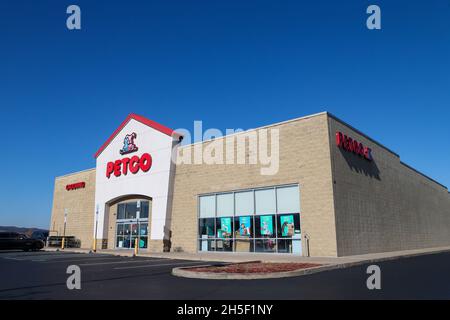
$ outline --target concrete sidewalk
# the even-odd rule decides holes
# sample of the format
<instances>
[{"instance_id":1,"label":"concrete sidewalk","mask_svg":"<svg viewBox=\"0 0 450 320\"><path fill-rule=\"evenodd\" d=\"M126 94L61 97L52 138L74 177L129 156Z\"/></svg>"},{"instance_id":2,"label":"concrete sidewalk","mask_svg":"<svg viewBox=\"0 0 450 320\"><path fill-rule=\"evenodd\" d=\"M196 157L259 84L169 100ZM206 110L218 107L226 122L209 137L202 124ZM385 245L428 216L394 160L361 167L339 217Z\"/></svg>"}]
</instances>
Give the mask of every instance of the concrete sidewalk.
<instances>
[{"instance_id":1,"label":"concrete sidewalk","mask_svg":"<svg viewBox=\"0 0 450 320\"><path fill-rule=\"evenodd\" d=\"M305 257L286 254L256 253L235 253L207 252L191 253L177 252L159 253L139 252L138 256L147 257L161 258L185 260L213 261L224 262L245 262L252 261L275 262L285 262L312 263L328 265L338 265L341 267L347 267L367 263L371 263L415 256L445 252L450 252L450 246L445 247L440 247L423 249L399 251L359 255L343 257ZM134 250L98 250L97 253L102 254L108 254L122 256L133 256ZM89 253L90 249L84 249L66 248L63 252L70 252ZM55 251L60 250L55 248L44 248L48 251Z\"/></svg>"}]
</instances>

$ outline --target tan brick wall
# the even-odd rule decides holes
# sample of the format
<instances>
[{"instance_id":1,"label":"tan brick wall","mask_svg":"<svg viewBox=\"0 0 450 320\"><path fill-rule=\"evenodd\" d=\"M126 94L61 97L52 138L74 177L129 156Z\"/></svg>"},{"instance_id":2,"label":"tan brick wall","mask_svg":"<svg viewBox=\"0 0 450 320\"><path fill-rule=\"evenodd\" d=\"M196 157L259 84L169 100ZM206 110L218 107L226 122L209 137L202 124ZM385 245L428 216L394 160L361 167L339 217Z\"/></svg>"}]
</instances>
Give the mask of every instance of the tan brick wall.
<instances>
[{"instance_id":1,"label":"tan brick wall","mask_svg":"<svg viewBox=\"0 0 450 320\"><path fill-rule=\"evenodd\" d=\"M197 216L197 198L198 194L295 183L300 185L301 225L302 235L308 234L310 238L310 253L314 256L337 256L336 242L330 155L327 115L325 113L279 124L269 127L279 129L280 139L280 164L279 171L276 175L268 176L260 175L260 165L189 165L183 164L177 165L174 186L174 195L172 217L172 250L177 247L181 247L184 251L193 252L197 250L198 225ZM181 149L194 148L190 145ZM204 142L203 147L207 146L209 142ZM235 154L238 147L235 143Z\"/></svg>"},{"instance_id":2,"label":"tan brick wall","mask_svg":"<svg viewBox=\"0 0 450 320\"><path fill-rule=\"evenodd\" d=\"M164 244L165 240L149 240L148 247L148 251L154 253L160 253L164 251Z\"/></svg>"},{"instance_id":3,"label":"tan brick wall","mask_svg":"<svg viewBox=\"0 0 450 320\"><path fill-rule=\"evenodd\" d=\"M82 248L91 248L93 243L95 200L95 169L92 169L56 178L55 181L51 220L49 228L51 235L63 235L64 223L64 209L67 208L68 212L66 227L66 236L75 236L80 239ZM85 181L85 188L81 189L66 191L66 185Z\"/></svg>"},{"instance_id":4,"label":"tan brick wall","mask_svg":"<svg viewBox=\"0 0 450 320\"><path fill-rule=\"evenodd\" d=\"M360 134L334 118L330 118L330 134L333 166L338 252L340 256L450 245L450 195L445 188L402 164L399 157L382 146ZM341 131L373 149L374 162L370 162L335 146L335 131ZM437 152L429 157L438 156Z\"/></svg>"}]
</instances>

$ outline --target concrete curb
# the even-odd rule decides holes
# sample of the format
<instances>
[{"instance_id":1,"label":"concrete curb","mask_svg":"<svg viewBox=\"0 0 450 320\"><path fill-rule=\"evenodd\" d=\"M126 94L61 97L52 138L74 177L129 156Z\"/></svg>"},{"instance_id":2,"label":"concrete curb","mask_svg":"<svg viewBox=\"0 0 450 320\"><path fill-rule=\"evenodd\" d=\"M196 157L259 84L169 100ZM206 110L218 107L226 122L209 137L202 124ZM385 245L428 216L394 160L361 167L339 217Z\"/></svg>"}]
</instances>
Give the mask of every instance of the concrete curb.
<instances>
[{"instance_id":1,"label":"concrete curb","mask_svg":"<svg viewBox=\"0 0 450 320\"><path fill-rule=\"evenodd\" d=\"M362 265L395 260L420 256L450 252L450 249L444 249L435 251L414 253L398 256L383 257L337 264L329 264L321 266L285 272L271 273L238 274L234 273L224 273L202 272L186 271L192 267L178 267L172 269L172 275L180 277L201 279L220 280L247 280L266 279L281 278L294 277L308 275L326 271L348 268ZM210 265L204 265L200 266L194 266L196 267L212 266Z\"/></svg>"}]
</instances>

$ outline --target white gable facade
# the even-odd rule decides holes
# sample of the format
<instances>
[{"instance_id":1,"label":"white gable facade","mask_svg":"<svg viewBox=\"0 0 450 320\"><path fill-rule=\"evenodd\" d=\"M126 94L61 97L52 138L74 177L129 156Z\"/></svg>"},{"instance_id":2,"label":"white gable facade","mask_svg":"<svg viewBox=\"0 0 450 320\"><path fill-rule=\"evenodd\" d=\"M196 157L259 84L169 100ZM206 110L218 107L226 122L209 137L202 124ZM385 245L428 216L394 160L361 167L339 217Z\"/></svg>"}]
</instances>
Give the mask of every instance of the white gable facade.
<instances>
[{"instance_id":1,"label":"white gable facade","mask_svg":"<svg viewBox=\"0 0 450 320\"><path fill-rule=\"evenodd\" d=\"M167 128L162 128L152 124L145 123L131 115L96 154L95 223L94 235L97 241L108 238L109 205L118 201L122 198L135 196L151 198L151 213L149 217L149 241L169 239L170 214L170 206L172 199L172 188L175 166L171 160L180 139L179 135ZM123 152L128 148L130 152Z\"/></svg>"}]
</instances>

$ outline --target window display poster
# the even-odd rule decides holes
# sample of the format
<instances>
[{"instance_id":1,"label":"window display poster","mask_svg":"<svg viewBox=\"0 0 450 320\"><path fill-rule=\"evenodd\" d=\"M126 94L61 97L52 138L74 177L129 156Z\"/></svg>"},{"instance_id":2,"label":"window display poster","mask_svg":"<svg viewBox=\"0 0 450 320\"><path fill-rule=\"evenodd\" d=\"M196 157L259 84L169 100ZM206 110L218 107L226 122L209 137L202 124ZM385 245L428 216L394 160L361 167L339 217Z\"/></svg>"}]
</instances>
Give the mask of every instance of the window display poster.
<instances>
[{"instance_id":1,"label":"window display poster","mask_svg":"<svg viewBox=\"0 0 450 320\"><path fill-rule=\"evenodd\" d=\"M221 227L219 231L218 229L218 237L220 238L224 237L228 237L230 236L232 231L231 222L231 218L229 217L225 218L221 218L220 223L221 221Z\"/></svg>"},{"instance_id":2,"label":"window display poster","mask_svg":"<svg viewBox=\"0 0 450 320\"><path fill-rule=\"evenodd\" d=\"M273 217L271 216L261 216L260 219L260 225L261 235L264 236L272 236L273 234Z\"/></svg>"},{"instance_id":3,"label":"window display poster","mask_svg":"<svg viewBox=\"0 0 450 320\"><path fill-rule=\"evenodd\" d=\"M214 227L212 227L208 225L206 227L206 233L209 237L210 236L214 237Z\"/></svg>"},{"instance_id":4,"label":"window display poster","mask_svg":"<svg viewBox=\"0 0 450 320\"><path fill-rule=\"evenodd\" d=\"M281 230L281 235L284 237L290 237L293 235L294 229L294 216L292 215L287 215L283 216L280 216Z\"/></svg>"},{"instance_id":5,"label":"window display poster","mask_svg":"<svg viewBox=\"0 0 450 320\"><path fill-rule=\"evenodd\" d=\"M241 236L246 236L250 237L251 218L250 216L241 216L243 217L239 217L239 226L240 224L239 231Z\"/></svg>"}]
</instances>

